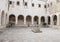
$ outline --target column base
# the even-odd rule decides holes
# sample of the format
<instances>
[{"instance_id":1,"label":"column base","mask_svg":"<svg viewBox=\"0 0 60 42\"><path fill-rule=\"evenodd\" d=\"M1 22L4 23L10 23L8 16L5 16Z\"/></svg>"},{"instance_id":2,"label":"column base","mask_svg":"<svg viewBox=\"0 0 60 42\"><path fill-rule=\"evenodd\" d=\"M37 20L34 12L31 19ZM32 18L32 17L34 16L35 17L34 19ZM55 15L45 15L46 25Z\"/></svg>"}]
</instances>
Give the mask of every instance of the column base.
<instances>
[{"instance_id":1,"label":"column base","mask_svg":"<svg viewBox=\"0 0 60 42\"><path fill-rule=\"evenodd\" d=\"M0 24L0 29L3 29L7 27L5 26L1 26Z\"/></svg>"}]
</instances>

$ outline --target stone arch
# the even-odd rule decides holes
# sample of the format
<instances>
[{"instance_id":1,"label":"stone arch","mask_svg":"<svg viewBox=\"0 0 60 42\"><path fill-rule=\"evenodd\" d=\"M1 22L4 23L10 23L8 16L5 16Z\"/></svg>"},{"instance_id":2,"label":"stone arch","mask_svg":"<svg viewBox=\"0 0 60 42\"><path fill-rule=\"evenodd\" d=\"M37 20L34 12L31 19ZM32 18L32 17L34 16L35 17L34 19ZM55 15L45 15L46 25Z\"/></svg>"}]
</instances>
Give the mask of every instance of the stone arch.
<instances>
[{"instance_id":1,"label":"stone arch","mask_svg":"<svg viewBox=\"0 0 60 42\"><path fill-rule=\"evenodd\" d=\"M24 24L24 16L23 15L19 15L18 18L18 24L20 25Z\"/></svg>"},{"instance_id":2,"label":"stone arch","mask_svg":"<svg viewBox=\"0 0 60 42\"><path fill-rule=\"evenodd\" d=\"M38 24L39 22L39 17L38 16L34 16L34 24Z\"/></svg>"},{"instance_id":3,"label":"stone arch","mask_svg":"<svg viewBox=\"0 0 60 42\"><path fill-rule=\"evenodd\" d=\"M2 11L1 16L1 25L5 24L4 23L4 11Z\"/></svg>"},{"instance_id":4,"label":"stone arch","mask_svg":"<svg viewBox=\"0 0 60 42\"><path fill-rule=\"evenodd\" d=\"M48 17L48 25L50 25L51 21L51 19L49 15Z\"/></svg>"},{"instance_id":5,"label":"stone arch","mask_svg":"<svg viewBox=\"0 0 60 42\"><path fill-rule=\"evenodd\" d=\"M11 14L10 16L9 14L9 23L13 23L11 24L15 25L16 18L15 15Z\"/></svg>"},{"instance_id":6,"label":"stone arch","mask_svg":"<svg viewBox=\"0 0 60 42\"><path fill-rule=\"evenodd\" d=\"M41 23L45 23L45 17L43 16L41 16Z\"/></svg>"},{"instance_id":7,"label":"stone arch","mask_svg":"<svg viewBox=\"0 0 60 42\"><path fill-rule=\"evenodd\" d=\"M57 25L57 15L54 15L53 18L53 24L56 25Z\"/></svg>"},{"instance_id":8,"label":"stone arch","mask_svg":"<svg viewBox=\"0 0 60 42\"><path fill-rule=\"evenodd\" d=\"M26 18L26 22L27 24L31 24L32 22L32 17L29 15L27 15Z\"/></svg>"}]
</instances>

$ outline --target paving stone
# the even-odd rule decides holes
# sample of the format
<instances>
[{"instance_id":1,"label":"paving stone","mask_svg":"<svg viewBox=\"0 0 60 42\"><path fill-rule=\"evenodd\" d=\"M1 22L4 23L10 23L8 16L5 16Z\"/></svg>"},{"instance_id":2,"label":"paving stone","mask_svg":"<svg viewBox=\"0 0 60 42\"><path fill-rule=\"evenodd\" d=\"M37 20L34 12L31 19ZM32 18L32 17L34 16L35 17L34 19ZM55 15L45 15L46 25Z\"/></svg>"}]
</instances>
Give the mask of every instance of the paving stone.
<instances>
[{"instance_id":1,"label":"paving stone","mask_svg":"<svg viewBox=\"0 0 60 42\"><path fill-rule=\"evenodd\" d=\"M41 33L33 33L32 30L34 27L32 28L33 27L23 28L18 27L20 28L15 27L17 28L13 27L15 28L10 28L4 31L0 36L0 41L2 42L60 42L60 29L50 28L41 28L39 29L43 32ZM1 40L2 40L3 41L1 41Z\"/></svg>"}]
</instances>

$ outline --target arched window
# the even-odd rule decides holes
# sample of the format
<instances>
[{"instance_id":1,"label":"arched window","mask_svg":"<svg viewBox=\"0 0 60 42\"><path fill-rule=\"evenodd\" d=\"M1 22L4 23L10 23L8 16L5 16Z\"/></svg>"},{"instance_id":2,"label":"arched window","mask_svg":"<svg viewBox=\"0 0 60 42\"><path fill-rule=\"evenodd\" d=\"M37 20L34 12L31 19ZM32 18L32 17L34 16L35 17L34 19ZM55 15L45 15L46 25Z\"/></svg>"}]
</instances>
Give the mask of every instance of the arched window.
<instances>
[{"instance_id":1,"label":"arched window","mask_svg":"<svg viewBox=\"0 0 60 42\"><path fill-rule=\"evenodd\" d=\"M32 3L32 7L34 7L34 3Z\"/></svg>"},{"instance_id":2,"label":"arched window","mask_svg":"<svg viewBox=\"0 0 60 42\"><path fill-rule=\"evenodd\" d=\"M41 7L40 3L39 5L38 3L38 7Z\"/></svg>"},{"instance_id":3,"label":"arched window","mask_svg":"<svg viewBox=\"0 0 60 42\"><path fill-rule=\"evenodd\" d=\"M24 16L23 15L19 15L18 18L19 21L24 21Z\"/></svg>"},{"instance_id":4,"label":"arched window","mask_svg":"<svg viewBox=\"0 0 60 42\"><path fill-rule=\"evenodd\" d=\"M44 23L45 21L45 17L43 15L41 18L41 22Z\"/></svg>"},{"instance_id":5,"label":"arched window","mask_svg":"<svg viewBox=\"0 0 60 42\"><path fill-rule=\"evenodd\" d=\"M38 21L38 16L35 16L34 19L34 21Z\"/></svg>"},{"instance_id":6,"label":"arched window","mask_svg":"<svg viewBox=\"0 0 60 42\"><path fill-rule=\"evenodd\" d=\"M12 4L12 1L9 1L9 4Z\"/></svg>"},{"instance_id":7,"label":"arched window","mask_svg":"<svg viewBox=\"0 0 60 42\"><path fill-rule=\"evenodd\" d=\"M19 15L18 18L18 24L20 25L24 24L24 16L23 15Z\"/></svg>"},{"instance_id":8,"label":"arched window","mask_svg":"<svg viewBox=\"0 0 60 42\"><path fill-rule=\"evenodd\" d=\"M31 16L28 15L26 18L26 21L31 22Z\"/></svg>"},{"instance_id":9,"label":"arched window","mask_svg":"<svg viewBox=\"0 0 60 42\"><path fill-rule=\"evenodd\" d=\"M15 24L16 19L15 21L15 14L14 16L13 14L9 16L9 23Z\"/></svg>"},{"instance_id":10,"label":"arched window","mask_svg":"<svg viewBox=\"0 0 60 42\"><path fill-rule=\"evenodd\" d=\"M45 6L44 4L44 8L47 8L46 4Z\"/></svg>"},{"instance_id":11,"label":"arched window","mask_svg":"<svg viewBox=\"0 0 60 42\"><path fill-rule=\"evenodd\" d=\"M32 22L32 18L29 14L27 17L26 15L26 22L27 24L31 24Z\"/></svg>"},{"instance_id":12,"label":"arched window","mask_svg":"<svg viewBox=\"0 0 60 42\"><path fill-rule=\"evenodd\" d=\"M27 6L27 2L25 2L24 5Z\"/></svg>"},{"instance_id":13,"label":"arched window","mask_svg":"<svg viewBox=\"0 0 60 42\"><path fill-rule=\"evenodd\" d=\"M53 21L54 25L57 25L57 16L55 14L53 17Z\"/></svg>"},{"instance_id":14,"label":"arched window","mask_svg":"<svg viewBox=\"0 0 60 42\"><path fill-rule=\"evenodd\" d=\"M20 5L20 3L21 2L17 1L17 5Z\"/></svg>"},{"instance_id":15,"label":"arched window","mask_svg":"<svg viewBox=\"0 0 60 42\"><path fill-rule=\"evenodd\" d=\"M48 16L48 23L50 26L50 20L51 22L50 17L50 16Z\"/></svg>"},{"instance_id":16,"label":"arched window","mask_svg":"<svg viewBox=\"0 0 60 42\"><path fill-rule=\"evenodd\" d=\"M34 23L37 24L39 23L39 20L38 22L39 18L38 16L34 16Z\"/></svg>"}]
</instances>

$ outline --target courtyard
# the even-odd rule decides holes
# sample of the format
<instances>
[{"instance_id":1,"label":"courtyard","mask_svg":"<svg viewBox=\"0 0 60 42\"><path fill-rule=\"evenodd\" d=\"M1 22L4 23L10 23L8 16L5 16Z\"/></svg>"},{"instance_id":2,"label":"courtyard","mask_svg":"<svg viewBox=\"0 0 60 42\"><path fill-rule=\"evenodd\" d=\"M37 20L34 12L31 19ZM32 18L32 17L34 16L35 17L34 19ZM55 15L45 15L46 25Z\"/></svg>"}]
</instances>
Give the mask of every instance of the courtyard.
<instances>
[{"instance_id":1,"label":"courtyard","mask_svg":"<svg viewBox=\"0 0 60 42\"><path fill-rule=\"evenodd\" d=\"M13 27L15 28L11 27L13 28L7 28L0 33L0 42L60 42L60 28L41 28L39 27L42 32L40 33L36 33L32 32L33 28L36 28L34 27Z\"/></svg>"}]
</instances>

